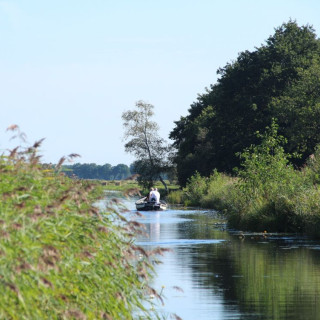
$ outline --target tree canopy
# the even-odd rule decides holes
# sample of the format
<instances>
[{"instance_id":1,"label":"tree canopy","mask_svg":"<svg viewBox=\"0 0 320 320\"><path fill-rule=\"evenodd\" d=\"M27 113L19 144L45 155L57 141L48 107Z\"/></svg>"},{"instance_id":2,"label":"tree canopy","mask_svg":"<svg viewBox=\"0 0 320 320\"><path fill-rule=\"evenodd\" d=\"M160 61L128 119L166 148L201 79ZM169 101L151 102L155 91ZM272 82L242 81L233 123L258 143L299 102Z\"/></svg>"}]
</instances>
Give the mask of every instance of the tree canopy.
<instances>
[{"instance_id":1,"label":"tree canopy","mask_svg":"<svg viewBox=\"0 0 320 320\"><path fill-rule=\"evenodd\" d=\"M235 61L228 63L217 71L219 78L216 84L210 86L204 94L199 95L197 101L191 105L188 115L175 122L175 127L170 134L170 138L174 140L174 145L177 149L176 161L179 180L181 184L185 184L188 178L197 171L203 175L210 175L214 168L226 172L232 172L235 167L239 166L240 159L236 154L253 144L257 143L256 131L263 131L275 118L279 126L279 133L287 139L286 152L299 154L300 158L291 159L295 165L301 165L312 152L320 140L320 42L311 26L299 26L295 21L291 20L275 29L275 33L267 39L266 43L252 51L245 51L240 53Z\"/></svg>"},{"instance_id":2,"label":"tree canopy","mask_svg":"<svg viewBox=\"0 0 320 320\"><path fill-rule=\"evenodd\" d=\"M124 138L128 141L125 145L126 151L135 155L136 159L134 163L134 170L140 175L138 179L139 182L146 187L150 187L153 183L154 180L160 180L167 190L167 187L162 175L170 169L170 163L169 158L170 146L159 136L158 131L159 127L157 123L152 120L154 113L154 106L143 101L138 101L135 106L135 109L127 111L122 114L123 123L125 130Z\"/></svg>"}]
</instances>

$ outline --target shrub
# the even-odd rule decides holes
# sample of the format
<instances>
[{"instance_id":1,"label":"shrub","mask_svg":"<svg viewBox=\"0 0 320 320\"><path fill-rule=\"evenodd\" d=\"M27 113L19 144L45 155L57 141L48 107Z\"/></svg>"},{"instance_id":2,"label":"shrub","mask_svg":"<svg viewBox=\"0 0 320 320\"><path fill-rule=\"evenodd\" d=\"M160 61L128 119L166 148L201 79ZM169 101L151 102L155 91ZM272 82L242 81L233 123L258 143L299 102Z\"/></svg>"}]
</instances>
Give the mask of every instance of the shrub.
<instances>
[{"instance_id":1,"label":"shrub","mask_svg":"<svg viewBox=\"0 0 320 320\"><path fill-rule=\"evenodd\" d=\"M173 190L175 191L170 191L168 195L167 196L167 201L172 204L183 204L184 202L184 197L185 199L184 192L181 190Z\"/></svg>"},{"instance_id":2,"label":"shrub","mask_svg":"<svg viewBox=\"0 0 320 320\"><path fill-rule=\"evenodd\" d=\"M200 202L201 206L207 208L213 208L220 211L225 210L229 207L230 203L229 202L231 193L235 183L236 179L232 178L225 174L219 173L215 170L211 176L206 180L207 188L206 192L203 196Z\"/></svg>"},{"instance_id":3,"label":"shrub","mask_svg":"<svg viewBox=\"0 0 320 320\"><path fill-rule=\"evenodd\" d=\"M206 195L207 189L207 178L201 176L199 172L195 172L197 173L194 175L189 179L187 184L184 190L187 200L189 206L190 205L196 206L200 205L201 198L202 198L205 193Z\"/></svg>"}]
</instances>

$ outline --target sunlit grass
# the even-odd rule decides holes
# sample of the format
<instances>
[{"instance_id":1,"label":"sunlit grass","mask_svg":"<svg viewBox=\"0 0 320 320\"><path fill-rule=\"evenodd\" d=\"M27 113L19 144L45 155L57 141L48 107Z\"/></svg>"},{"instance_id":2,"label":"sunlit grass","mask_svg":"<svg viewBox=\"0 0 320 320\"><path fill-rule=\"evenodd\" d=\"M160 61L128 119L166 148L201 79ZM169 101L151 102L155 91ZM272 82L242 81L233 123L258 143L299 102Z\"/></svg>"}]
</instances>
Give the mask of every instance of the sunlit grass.
<instances>
[{"instance_id":1,"label":"sunlit grass","mask_svg":"<svg viewBox=\"0 0 320 320\"><path fill-rule=\"evenodd\" d=\"M145 189L139 185L139 184L135 179L134 181L130 180L113 180L111 181L100 181L98 182L102 184L104 190L120 191L127 195L134 196L143 196L148 194L150 190ZM160 181L155 181L154 187L158 188L159 191L162 196L162 198L167 197L164 187L161 183ZM169 192L169 193L180 188L179 187L176 183L171 183L168 181L166 181Z\"/></svg>"}]
</instances>

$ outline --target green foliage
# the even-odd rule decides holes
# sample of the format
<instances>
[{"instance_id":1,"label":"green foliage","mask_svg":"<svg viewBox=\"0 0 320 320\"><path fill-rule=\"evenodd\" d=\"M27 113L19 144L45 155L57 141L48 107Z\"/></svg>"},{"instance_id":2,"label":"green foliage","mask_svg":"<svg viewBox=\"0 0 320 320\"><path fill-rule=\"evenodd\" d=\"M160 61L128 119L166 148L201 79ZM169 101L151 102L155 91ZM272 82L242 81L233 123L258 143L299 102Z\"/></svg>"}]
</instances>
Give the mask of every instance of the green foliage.
<instances>
[{"instance_id":1,"label":"green foliage","mask_svg":"<svg viewBox=\"0 0 320 320\"><path fill-rule=\"evenodd\" d=\"M154 255L149 255L141 248L134 245L133 237L139 230L140 226L125 219L119 212L124 209L111 202L108 212L101 212L94 204L102 195L102 190L99 185L77 180L72 180L52 169L46 169L37 162L36 147L32 147L23 152L18 149L13 150L9 156L0 156L0 319L7 319L153 319L158 317L148 306L150 294L157 295L148 285L148 280L152 275Z\"/></svg>"},{"instance_id":2,"label":"green foliage","mask_svg":"<svg viewBox=\"0 0 320 320\"><path fill-rule=\"evenodd\" d=\"M150 190L151 187L154 186L155 181L158 179L159 174L158 170L156 170L150 162L149 160L138 160L134 162L134 168L135 170L138 174L137 180L140 186L145 189Z\"/></svg>"},{"instance_id":3,"label":"green foliage","mask_svg":"<svg viewBox=\"0 0 320 320\"><path fill-rule=\"evenodd\" d=\"M131 175L130 169L127 165L123 164L119 164L115 166L111 166L110 164L98 165L94 163L84 164L77 163L72 165L63 165L63 170L66 175L70 176L74 175L81 179L87 179L110 180L120 180L125 179Z\"/></svg>"},{"instance_id":4,"label":"green foliage","mask_svg":"<svg viewBox=\"0 0 320 320\"><path fill-rule=\"evenodd\" d=\"M166 200L171 204L183 204L184 202L184 192L181 190L174 190L168 193Z\"/></svg>"},{"instance_id":5,"label":"green foliage","mask_svg":"<svg viewBox=\"0 0 320 320\"><path fill-rule=\"evenodd\" d=\"M239 186L243 193L251 198L260 195L266 198L272 197L277 194L282 190L290 185L290 181L295 175L293 167L288 161L289 156L284 152L283 145L286 141L282 136L277 136L278 126L273 120L271 127L267 127L264 134L257 133L257 135L262 141L260 145L252 146L239 154L241 159L243 160L242 165L243 169L239 172L239 176L241 179Z\"/></svg>"},{"instance_id":6,"label":"green foliage","mask_svg":"<svg viewBox=\"0 0 320 320\"><path fill-rule=\"evenodd\" d=\"M290 157L284 150L285 138L278 134L278 126L274 120L270 127L266 128L265 132L256 136L260 139L260 143L245 150L239 155L242 160L242 165L237 178L232 178L215 171L208 177L204 177L197 173L190 179L181 194L171 196L172 200L180 200L186 205L191 205L217 209L226 214L230 226L239 229L259 231L302 232L320 238L320 147L318 146L308 160L305 166L300 170L294 169L293 165L288 162Z\"/></svg>"},{"instance_id":7,"label":"green foliage","mask_svg":"<svg viewBox=\"0 0 320 320\"><path fill-rule=\"evenodd\" d=\"M176 160L179 182L183 187L192 175L197 171L204 176L209 176L215 168L221 172L232 173L234 167L240 166L240 159L235 155L248 147L258 144L257 131L263 131L271 122L272 118L277 118L279 127L279 133L287 139L289 143L284 146L285 153L300 154L300 158L295 157L289 159L293 164L301 166L312 152L320 140L319 128L320 124L320 42L311 26L298 26L296 22L290 20L275 30L274 35L270 36L265 43L251 52L247 51L240 53L237 59L217 71L220 77L215 85L211 85L191 106L188 115L179 120L170 135L177 150Z\"/></svg>"},{"instance_id":8,"label":"green foliage","mask_svg":"<svg viewBox=\"0 0 320 320\"><path fill-rule=\"evenodd\" d=\"M320 145L317 145L315 149L313 154L311 154L307 161L306 166L304 167L302 172L304 173L305 177L306 180L310 181L310 184L315 185L313 186L320 185Z\"/></svg>"},{"instance_id":9,"label":"green foliage","mask_svg":"<svg viewBox=\"0 0 320 320\"><path fill-rule=\"evenodd\" d=\"M221 173L219 173L215 170L209 177L203 177L198 173L191 177L188 182L186 186L183 190L177 190L170 192L167 198L169 203L182 204L186 206L200 206L206 208L213 208L219 210L225 210L227 206L229 197L233 190L232 186L233 186L236 181L236 179Z\"/></svg>"},{"instance_id":10,"label":"green foliage","mask_svg":"<svg viewBox=\"0 0 320 320\"><path fill-rule=\"evenodd\" d=\"M320 194L316 185L320 159L317 148L315 154L309 160L303 170L295 170L289 162L290 156L284 152L283 144L287 141L283 137L278 135L278 127L273 120L271 127L267 128L265 133L257 135L262 140L260 144L249 148L240 154L242 161L242 168L238 173L238 180L228 192L228 201L222 201L223 205L227 211L229 224L233 227L258 231L268 230L273 231L284 231L305 232L313 236L319 237L318 228L320 220L319 201Z\"/></svg>"},{"instance_id":11,"label":"green foliage","mask_svg":"<svg viewBox=\"0 0 320 320\"><path fill-rule=\"evenodd\" d=\"M188 205L198 205L200 204L200 200L207 190L207 183L205 178L202 178L198 172L195 172L197 173L190 178L186 187L184 190L189 201Z\"/></svg>"},{"instance_id":12,"label":"green foliage","mask_svg":"<svg viewBox=\"0 0 320 320\"><path fill-rule=\"evenodd\" d=\"M213 208L217 210L225 212L229 208L231 207L230 198L232 198L232 194L235 190L233 185L236 183L237 179L231 177L220 173L216 169L211 176L207 180L207 192L203 196L200 201L200 205L205 208Z\"/></svg>"},{"instance_id":13,"label":"green foliage","mask_svg":"<svg viewBox=\"0 0 320 320\"><path fill-rule=\"evenodd\" d=\"M278 126L273 119L271 126L266 128L265 133L256 135L262 140L260 144L249 148L240 154L242 161L242 170L239 171L239 181L236 186L238 196L232 199L235 209L230 214L230 223L239 227L262 231L265 229L277 231L299 231L300 225L300 221L294 213L294 204L293 200L298 193L302 191L303 181L302 176L300 172L295 170L289 162L290 156L284 152L283 145L287 142L284 138L278 134Z\"/></svg>"}]
</instances>

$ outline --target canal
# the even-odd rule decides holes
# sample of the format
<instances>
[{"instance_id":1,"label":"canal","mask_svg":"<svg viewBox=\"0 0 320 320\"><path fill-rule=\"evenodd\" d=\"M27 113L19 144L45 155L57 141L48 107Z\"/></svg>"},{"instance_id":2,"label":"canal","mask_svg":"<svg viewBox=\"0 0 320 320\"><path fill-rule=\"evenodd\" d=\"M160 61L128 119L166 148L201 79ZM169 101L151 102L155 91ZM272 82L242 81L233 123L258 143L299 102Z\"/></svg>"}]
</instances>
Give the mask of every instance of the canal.
<instances>
[{"instance_id":1,"label":"canal","mask_svg":"<svg viewBox=\"0 0 320 320\"><path fill-rule=\"evenodd\" d=\"M320 243L301 236L263 233L264 234L244 233L227 229L225 221L214 211L194 210L185 210L171 207L166 212L144 212L142 216L135 219L146 226L146 235L137 239L138 244L146 248L162 247L172 249L161 258L162 264L156 265L156 276L152 285L164 297L164 305L158 304L157 309L168 320L173 313L185 320L208 319L224 320L229 319L313 319L320 319ZM135 213L134 202L128 201L127 206Z\"/></svg>"}]
</instances>

